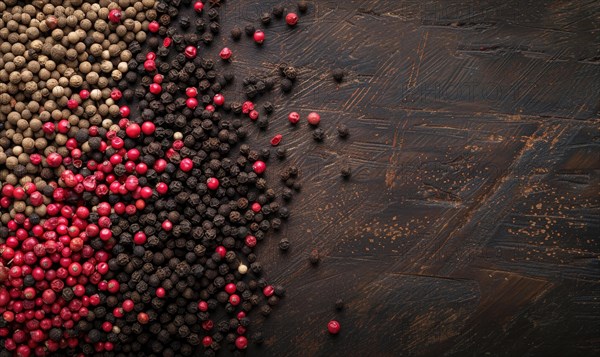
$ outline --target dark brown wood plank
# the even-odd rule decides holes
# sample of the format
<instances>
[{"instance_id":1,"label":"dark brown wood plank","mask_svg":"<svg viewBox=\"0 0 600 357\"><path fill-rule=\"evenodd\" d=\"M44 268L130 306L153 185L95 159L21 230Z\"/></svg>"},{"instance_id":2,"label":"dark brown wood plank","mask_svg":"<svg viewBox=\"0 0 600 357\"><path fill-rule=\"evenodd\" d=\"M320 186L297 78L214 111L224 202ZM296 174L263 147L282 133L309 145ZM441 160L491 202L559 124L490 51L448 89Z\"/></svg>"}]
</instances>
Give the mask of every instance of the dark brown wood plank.
<instances>
[{"instance_id":1,"label":"dark brown wood plank","mask_svg":"<svg viewBox=\"0 0 600 357\"><path fill-rule=\"evenodd\" d=\"M288 295L264 324L265 346L248 350L251 355L350 356L448 355L531 356L597 355L600 351L600 218L600 121L600 4L596 1L350 1L311 1L310 11L293 30L278 22L266 30L268 40L260 50L247 40L230 46L236 56L232 66L246 76L254 71L275 73L278 62L286 61L300 67L300 78L292 95L273 94L278 109L266 133L252 133L253 141L266 144L273 133L283 134L291 162L301 166L304 190L292 203L293 216L281 232L272 234L258 252L270 280L287 285ZM223 31L253 20L278 1L231 1L224 4ZM308 127L292 128L286 123L287 110L319 111L328 136L323 144L313 142ZM324 331L328 320L335 317L342 323L342 333L333 339ZM344 142L335 136L335 125L342 122L351 127L351 137ZM330 79L331 68L344 67L348 76L340 86ZM316 247L324 256L319 268L310 267L307 254ZM338 176L342 162L350 162L355 173L348 183ZM276 244L283 235L291 239L292 249L282 256ZM336 314L333 302L340 296L347 302L347 310ZM241 83L239 87L227 97L242 99ZM287 165L273 162L275 169Z\"/></svg>"}]
</instances>

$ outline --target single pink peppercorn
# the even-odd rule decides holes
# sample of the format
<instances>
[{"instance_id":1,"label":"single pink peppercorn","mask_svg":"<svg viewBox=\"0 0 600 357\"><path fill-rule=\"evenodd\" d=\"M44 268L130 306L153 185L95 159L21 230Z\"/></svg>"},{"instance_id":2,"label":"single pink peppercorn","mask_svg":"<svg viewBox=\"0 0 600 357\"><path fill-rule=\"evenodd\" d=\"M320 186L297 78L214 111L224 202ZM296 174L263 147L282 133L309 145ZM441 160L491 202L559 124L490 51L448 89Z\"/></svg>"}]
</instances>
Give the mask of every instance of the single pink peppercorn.
<instances>
[{"instance_id":1,"label":"single pink peppercorn","mask_svg":"<svg viewBox=\"0 0 600 357\"><path fill-rule=\"evenodd\" d=\"M186 89L186 96L190 98L195 97L198 95L198 92L196 88L194 87L189 87L187 88Z\"/></svg>"},{"instance_id":2,"label":"single pink peppercorn","mask_svg":"<svg viewBox=\"0 0 600 357\"><path fill-rule=\"evenodd\" d=\"M241 350L246 349L248 344L247 338L243 336L239 336L235 341L236 348L240 349Z\"/></svg>"},{"instance_id":3,"label":"single pink peppercorn","mask_svg":"<svg viewBox=\"0 0 600 357\"><path fill-rule=\"evenodd\" d=\"M315 112L310 112L307 118L310 125L317 126L320 122L320 116L319 114Z\"/></svg>"},{"instance_id":4,"label":"single pink peppercorn","mask_svg":"<svg viewBox=\"0 0 600 357\"><path fill-rule=\"evenodd\" d=\"M335 335L339 333L341 327L338 321L334 320L330 320L327 326L327 328L330 334Z\"/></svg>"},{"instance_id":5,"label":"single pink peppercorn","mask_svg":"<svg viewBox=\"0 0 600 357\"><path fill-rule=\"evenodd\" d=\"M256 161L253 165L253 168L254 172L258 174L262 174L266 169L266 164L262 161L258 160L260 161Z\"/></svg>"},{"instance_id":6,"label":"single pink peppercorn","mask_svg":"<svg viewBox=\"0 0 600 357\"><path fill-rule=\"evenodd\" d=\"M268 285L263 288L263 294L267 297L269 297L273 295L275 290L273 286L272 285Z\"/></svg>"},{"instance_id":7,"label":"single pink peppercorn","mask_svg":"<svg viewBox=\"0 0 600 357\"><path fill-rule=\"evenodd\" d=\"M181 170L185 172L188 172L192 170L194 166L193 162L192 160L188 158L183 158L185 159L181 160L180 165L179 165Z\"/></svg>"},{"instance_id":8,"label":"single pink peppercorn","mask_svg":"<svg viewBox=\"0 0 600 357\"><path fill-rule=\"evenodd\" d=\"M148 24L148 30L153 33L155 33L159 31L160 29L160 25L157 21L153 21Z\"/></svg>"},{"instance_id":9,"label":"single pink peppercorn","mask_svg":"<svg viewBox=\"0 0 600 357\"><path fill-rule=\"evenodd\" d=\"M276 146L280 143L282 139L282 135L281 134L277 134L272 138L270 142L272 146Z\"/></svg>"},{"instance_id":10,"label":"single pink peppercorn","mask_svg":"<svg viewBox=\"0 0 600 357\"><path fill-rule=\"evenodd\" d=\"M286 23L290 26L294 26L297 24L298 20L298 15L294 13L288 13L286 16Z\"/></svg>"},{"instance_id":11,"label":"single pink peppercorn","mask_svg":"<svg viewBox=\"0 0 600 357\"><path fill-rule=\"evenodd\" d=\"M223 105L225 101L225 97L221 94L216 94L213 99L213 103L218 106L222 106Z\"/></svg>"},{"instance_id":12,"label":"single pink peppercorn","mask_svg":"<svg viewBox=\"0 0 600 357\"><path fill-rule=\"evenodd\" d=\"M228 294L232 294L235 293L237 289L235 284L231 283L229 283L225 286L225 290Z\"/></svg>"},{"instance_id":13,"label":"single pink peppercorn","mask_svg":"<svg viewBox=\"0 0 600 357\"><path fill-rule=\"evenodd\" d=\"M186 101L186 106L191 109L195 109L196 108L198 104L198 100L195 98L188 98Z\"/></svg>"},{"instance_id":14,"label":"single pink peppercorn","mask_svg":"<svg viewBox=\"0 0 600 357\"><path fill-rule=\"evenodd\" d=\"M220 55L221 59L226 60L230 59L232 55L232 51L229 48L225 47L220 51Z\"/></svg>"},{"instance_id":15,"label":"single pink peppercorn","mask_svg":"<svg viewBox=\"0 0 600 357\"><path fill-rule=\"evenodd\" d=\"M257 110L253 110L251 111L250 111L249 115L250 119L254 121L258 119L259 117L259 112Z\"/></svg>"},{"instance_id":16,"label":"single pink peppercorn","mask_svg":"<svg viewBox=\"0 0 600 357\"><path fill-rule=\"evenodd\" d=\"M219 180L216 178L212 177L208 179L207 180L207 187L211 190L216 190L219 186Z\"/></svg>"},{"instance_id":17,"label":"single pink peppercorn","mask_svg":"<svg viewBox=\"0 0 600 357\"><path fill-rule=\"evenodd\" d=\"M265 35L263 31L261 30L256 30L254 33L253 37L254 41L258 44L262 44L263 43L265 39Z\"/></svg>"},{"instance_id":18,"label":"single pink peppercorn","mask_svg":"<svg viewBox=\"0 0 600 357\"><path fill-rule=\"evenodd\" d=\"M299 113L295 112L291 112L288 116L288 119L291 124L296 124L299 122L300 118L300 117Z\"/></svg>"},{"instance_id":19,"label":"single pink peppercorn","mask_svg":"<svg viewBox=\"0 0 600 357\"><path fill-rule=\"evenodd\" d=\"M149 90L151 93L156 95L161 93L162 89L161 85L156 83L153 83L149 85Z\"/></svg>"},{"instance_id":20,"label":"single pink peppercorn","mask_svg":"<svg viewBox=\"0 0 600 357\"><path fill-rule=\"evenodd\" d=\"M190 59L194 59L197 55L197 51L196 47L192 46L187 46L185 49L184 54L186 58Z\"/></svg>"},{"instance_id":21,"label":"single pink peppercorn","mask_svg":"<svg viewBox=\"0 0 600 357\"><path fill-rule=\"evenodd\" d=\"M110 10L108 17L109 21L113 23L119 23L121 22L122 14L121 10L117 9L112 9L114 10Z\"/></svg>"}]
</instances>

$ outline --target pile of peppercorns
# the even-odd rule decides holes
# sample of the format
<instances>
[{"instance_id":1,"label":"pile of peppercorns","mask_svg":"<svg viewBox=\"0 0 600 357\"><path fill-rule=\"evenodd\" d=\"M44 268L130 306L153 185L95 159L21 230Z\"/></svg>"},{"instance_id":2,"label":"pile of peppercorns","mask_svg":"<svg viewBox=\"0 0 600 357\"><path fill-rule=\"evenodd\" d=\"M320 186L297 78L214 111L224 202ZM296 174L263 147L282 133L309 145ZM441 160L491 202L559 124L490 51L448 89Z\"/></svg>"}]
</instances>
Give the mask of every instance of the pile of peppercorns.
<instances>
[{"instance_id":1,"label":"pile of peppercorns","mask_svg":"<svg viewBox=\"0 0 600 357\"><path fill-rule=\"evenodd\" d=\"M236 78L225 69L233 54L229 47L221 48L218 62L198 54L220 34L220 1L159 0L35 1L26 6L15 0L0 0L0 135L0 346L0 355L146 355L169 356L214 355L222 346L238 352L245 349L249 341L262 342L260 331L251 331L249 313L256 308L266 317L285 293L284 287L269 284L252 249L272 230L278 230L291 213L285 204L300 187L298 167L291 165L281 175L283 189L272 188L263 176L271 153L270 148L254 149L244 141L249 125L265 128L275 105L265 101L261 110L254 101L276 88L289 93L298 75L295 67L282 63L279 78L244 78L245 102L227 101L224 91ZM263 26L283 17L289 26L297 26L299 15L278 5L259 19ZM259 45L268 40L264 31L249 25L232 29L231 39L238 42L244 32ZM319 113L307 115L315 140L323 140ZM287 156L279 134L270 139L280 160ZM339 332L339 324L333 320L327 327L332 334ZM299 123L299 113L289 113L291 126ZM300 15L308 10L305 0L296 5ZM347 126L338 126L340 137L348 136ZM343 70L332 73L335 81L343 80ZM288 250L289 240L283 238L278 247ZM195 17L187 16L184 7L193 7ZM342 176L350 176L350 168L343 168ZM311 262L319 259L316 251L311 254Z\"/></svg>"}]
</instances>

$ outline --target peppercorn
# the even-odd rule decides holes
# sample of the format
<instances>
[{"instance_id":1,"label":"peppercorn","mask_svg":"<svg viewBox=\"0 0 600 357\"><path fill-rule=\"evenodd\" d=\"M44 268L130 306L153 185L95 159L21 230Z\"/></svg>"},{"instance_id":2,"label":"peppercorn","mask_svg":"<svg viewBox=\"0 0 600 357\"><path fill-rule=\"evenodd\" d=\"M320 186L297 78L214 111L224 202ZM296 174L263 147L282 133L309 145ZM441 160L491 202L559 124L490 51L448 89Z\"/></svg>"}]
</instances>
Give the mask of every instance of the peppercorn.
<instances>
[{"instance_id":1,"label":"peppercorn","mask_svg":"<svg viewBox=\"0 0 600 357\"><path fill-rule=\"evenodd\" d=\"M347 164L345 164L341 167L340 172L341 176L344 178L349 178L351 175L351 167Z\"/></svg>"},{"instance_id":2,"label":"peppercorn","mask_svg":"<svg viewBox=\"0 0 600 357\"><path fill-rule=\"evenodd\" d=\"M287 251L290 247L290 243L288 239L286 238L282 238L279 243L279 249L282 251Z\"/></svg>"},{"instance_id":3,"label":"peppercorn","mask_svg":"<svg viewBox=\"0 0 600 357\"><path fill-rule=\"evenodd\" d=\"M262 14L260 20L261 18L261 23L266 26L268 26L271 22L271 14L267 12L266 12Z\"/></svg>"},{"instance_id":4,"label":"peppercorn","mask_svg":"<svg viewBox=\"0 0 600 357\"><path fill-rule=\"evenodd\" d=\"M343 69L337 68L332 71L332 76L335 81L339 83L343 81L344 76L344 72Z\"/></svg>"},{"instance_id":5,"label":"peppercorn","mask_svg":"<svg viewBox=\"0 0 600 357\"><path fill-rule=\"evenodd\" d=\"M293 84L291 80L287 78L283 78L280 83L281 89L284 93L288 93L292 90Z\"/></svg>"},{"instance_id":6,"label":"peppercorn","mask_svg":"<svg viewBox=\"0 0 600 357\"><path fill-rule=\"evenodd\" d=\"M231 36L234 41L238 41L241 37L242 33L241 27L240 29L238 26L235 26L231 31Z\"/></svg>"},{"instance_id":7,"label":"peppercorn","mask_svg":"<svg viewBox=\"0 0 600 357\"><path fill-rule=\"evenodd\" d=\"M312 134L315 141L323 141L325 134L323 130L324 129L318 128L314 130Z\"/></svg>"},{"instance_id":8,"label":"peppercorn","mask_svg":"<svg viewBox=\"0 0 600 357\"><path fill-rule=\"evenodd\" d=\"M349 130L348 126L342 123L343 124L339 124L337 127L338 136L341 138L346 138L349 134Z\"/></svg>"},{"instance_id":9,"label":"peppercorn","mask_svg":"<svg viewBox=\"0 0 600 357\"><path fill-rule=\"evenodd\" d=\"M309 257L309 262L313 265L315 265L319 263L320 261L320 256L318 251L319 250L313 249L310 254Z\"/></svg>"},{"instance_id":10,"label":"peppercorn","mask_svg":"<svg viewBox=\"0 0 600 357\"><path fill-rule=\"evenodd\" d=\"M307 12L308 8L308 2L305 0L299 0L297 6L298 4L298 10L302 13L303 13Z\"/></svg>"},{"instance_id":11,"label":"peppercorn","mask_svg":"<svg viewBox=\"0 0 600 357\"><path fill-rule=\"evenodd\" d=\"M285 8L281 5L275 5L272 10L272 15L279 19L283 17L284 9Z\"/></svg>"},{"instance_id":12,"label":"peppercorn","mask_svg":"<svg viewBox=\"0 0 600 357\"><path fill-rule=\"evenodd\" d=\"M247 36L253 36L256 30L254 26L250 24L248 25L246 25L244 30Z\"/></svg>"}]
</instances>

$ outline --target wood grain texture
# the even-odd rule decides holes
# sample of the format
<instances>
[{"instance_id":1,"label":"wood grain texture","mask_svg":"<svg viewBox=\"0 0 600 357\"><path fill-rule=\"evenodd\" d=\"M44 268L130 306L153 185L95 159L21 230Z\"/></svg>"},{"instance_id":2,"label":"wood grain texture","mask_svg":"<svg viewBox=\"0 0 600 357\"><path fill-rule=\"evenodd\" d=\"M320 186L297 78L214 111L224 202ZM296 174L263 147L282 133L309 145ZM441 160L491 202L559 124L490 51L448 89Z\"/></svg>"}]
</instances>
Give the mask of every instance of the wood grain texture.
<instances>
[{"instance_id":1,"label":"wood grain texture","mask_svg":"<svg viewBox=\"0 0 600 357\"><path fill-rule=\"evenodd\" d=\"M292 162L302 168L303 192L291 204L293 216L281 232L270 235L258 252L269 280L286 285L289 294L262 325L267 341L263 347L250 347L249 355L280 356L441 356L445 355L502 356L590 356L600 354L600 120L600 3L596 1L484 1L326 0L311 2L310 11L293 30L278 22L266 29L267 41L260 50L250 40L230 45L236 57L231 66L243 76L255 71L275 74L278 62L286 61L300 68L300 77L292 95L273 94L270 99L278 106L267 133L253 132L251 141L266 145L272 134L281 133L290 152L288 162L271 164L276 170ZM257 19L260 13L269 10L277 1L228 1L223 8L223 32ZM285 118L290 110L320 112L327 137L323 144L315 144L307 127L291 128ZM342 333L333 339L324 332L328 320L335 317L342 323ZM335 134L335 124L344 122L351 128L351 137L343 142ZM318 268L310 267L307 254L316 247L324 257ZM348 183L339 178L340 164L350 162L354 174ZM288 254L279 253L276 242L285 235L293 244ZM345 68L346 80L338 85L330 77L334 67ZM334 312L334 301L341 296L348 306L342 314ZM238 88L227 95L241 99L241 79Z\"/></svg>"}]
</instances>

